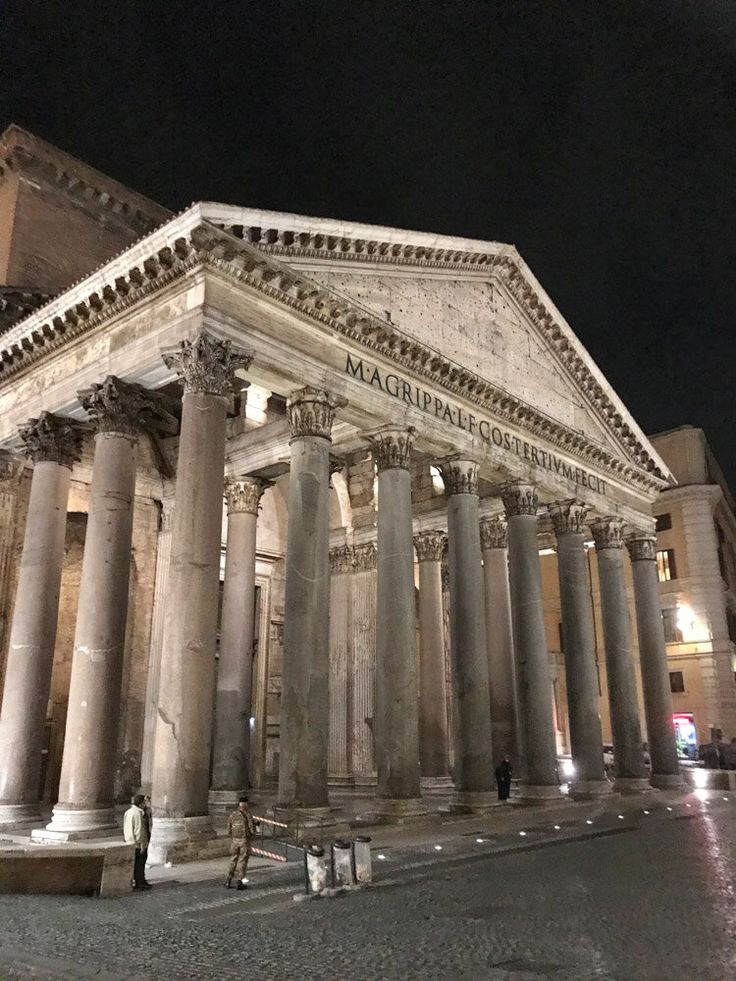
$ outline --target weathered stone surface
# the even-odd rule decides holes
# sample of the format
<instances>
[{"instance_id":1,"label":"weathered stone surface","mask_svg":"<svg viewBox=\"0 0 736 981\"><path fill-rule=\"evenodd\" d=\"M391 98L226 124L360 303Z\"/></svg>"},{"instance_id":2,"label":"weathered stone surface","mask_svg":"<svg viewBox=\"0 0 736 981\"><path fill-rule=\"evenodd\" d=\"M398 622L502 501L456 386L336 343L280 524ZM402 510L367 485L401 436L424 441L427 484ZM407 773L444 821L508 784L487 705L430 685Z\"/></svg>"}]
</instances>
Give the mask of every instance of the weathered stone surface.
<instances>
[{"instance_id":1,"label":"weathered stone surface","mask_svg":"<svg viewBox=\"0 0 736 981\"><path fill-rule=\"evenodd\" d=\"M447 535L438 531L425 531L413 537L419 565L419 742L422 777L447 777L449 773L447 698L446 686L442 573L441 562L447 546Z\"/></svg>"}]
</instances>

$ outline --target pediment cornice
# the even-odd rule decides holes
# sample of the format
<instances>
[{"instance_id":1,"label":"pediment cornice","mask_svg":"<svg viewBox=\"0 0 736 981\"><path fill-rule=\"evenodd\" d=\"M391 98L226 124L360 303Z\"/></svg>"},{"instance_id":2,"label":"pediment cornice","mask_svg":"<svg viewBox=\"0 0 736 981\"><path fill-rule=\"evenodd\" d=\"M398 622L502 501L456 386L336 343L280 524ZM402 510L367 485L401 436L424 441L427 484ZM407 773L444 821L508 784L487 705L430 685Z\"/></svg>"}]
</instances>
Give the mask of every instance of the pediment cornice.
<instances>
[{"instance_id":1,"label":"pediment cornice","mask_svg":"<svg viewBox=\"0 0 736 981\"><path fill-rule=\"evenodd\" d=\"M157 292L196 267L213 269L270 297L432 382L594 467L650 492L669 485L669 474L659 466L593 380L586 377L581 359L570 351L571 365L582 388L599 400L608 429L614 432L628 459L623 459L578 431L573 430L407 334L357 303L333 292L291 267L281 258L210 223L203 207L195 205L9 330L0 340L0 384L60 347ZM564 354L571 347L524 279L512 256L500 253L488 265L526 304Z\"/></svg>"}]
</instances>

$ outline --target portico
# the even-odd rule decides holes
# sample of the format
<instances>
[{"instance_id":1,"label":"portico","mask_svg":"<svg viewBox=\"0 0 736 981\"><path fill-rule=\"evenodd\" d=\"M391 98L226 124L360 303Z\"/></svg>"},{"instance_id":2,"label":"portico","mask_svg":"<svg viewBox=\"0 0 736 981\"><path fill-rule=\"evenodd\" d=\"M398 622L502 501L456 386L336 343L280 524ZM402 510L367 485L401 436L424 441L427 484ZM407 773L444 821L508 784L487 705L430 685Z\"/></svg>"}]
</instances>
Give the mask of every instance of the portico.
<instances>
[{"instance_id":1,"label":"portico","mask_svg":"<svg viewBox=\"0 0 736 981\"><path fill-rule=\"evenodd\" d=\"M616 521L631 537L638 632L655 784L674 780L662 640L651 624L657 617L646 561L652 501L670 479L668 471L517 253L508 246L355 225L197 203L0 336L0 445L13 452L28 417L60 419L80 449L49 461L36 452L0 719L0 827L38 818L38 757L43 705L19 721L35 698L33 677L51 677L68 480L88 512L60 790L49 830L78 835L106 827L116 787L97 757L116 758L124 667L138 658L148 685L135 727L136 785L150 779L154 809L153 855L158 861L213 836L209 808L250 785L277 787L278 805L307 818L329 813L331 787L352 785L375 792L379 811L404 814L427 809L426 779L454 781L455 803L478 809L492 803L494 765L509 752L528 801L559 797L552 692L539 560L554 524L562 590L572 752L581 795L610 791L603 774L592 627L586 613L585 546L594 537L599 563L612 567L602 523ZM133 514L144 500L166 514L152 543L155 608L139 609L130 557ZM627 671L619 645L632 642L614 569L606 586L611 665ZM124 426L110 423L87 393L118 384L142 400ZM631 719L613 741L629 747L616 779L639 780ZM50 535L42 588L22 571L38 564L38 534ZM165 428L139 425L148 399L167 406ZM135 617L149 618L146 649L131 649ZM29 622L46 626L41 640L24 636ZM28 673L25 649L38 665Z\"/></svg>"}]
</instances>

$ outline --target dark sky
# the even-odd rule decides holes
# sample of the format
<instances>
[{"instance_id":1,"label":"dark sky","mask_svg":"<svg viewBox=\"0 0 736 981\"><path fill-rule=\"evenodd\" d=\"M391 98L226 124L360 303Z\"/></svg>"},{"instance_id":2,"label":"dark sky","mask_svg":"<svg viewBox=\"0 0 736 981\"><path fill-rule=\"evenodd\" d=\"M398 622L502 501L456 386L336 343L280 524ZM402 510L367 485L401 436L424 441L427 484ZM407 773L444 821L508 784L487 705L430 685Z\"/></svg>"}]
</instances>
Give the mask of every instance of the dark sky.
<instances>
[{"instance_id":1,"label":"dark sky","mask_svg":"<svg viewBox=\"0 0 736 981\"><path fill-rule=\"evenodd\" d=\"M14 121L173 209L206 199L504 241L514 243L645 431L654 432L688 423L704 428L732 485L736 485L734 342L736 303L736 16L735 0L487 0L373 0L135 3L5 0L2 30L0 125Z\"/></svg>"}]
</instances>

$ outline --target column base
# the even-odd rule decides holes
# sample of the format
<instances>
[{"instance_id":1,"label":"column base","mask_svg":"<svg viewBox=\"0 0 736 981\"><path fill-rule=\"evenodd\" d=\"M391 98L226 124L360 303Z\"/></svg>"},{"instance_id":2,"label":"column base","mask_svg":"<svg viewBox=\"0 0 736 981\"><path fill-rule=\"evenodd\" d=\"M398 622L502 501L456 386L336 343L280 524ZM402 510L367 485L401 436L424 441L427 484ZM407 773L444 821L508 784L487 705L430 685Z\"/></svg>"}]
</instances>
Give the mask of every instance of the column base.
<instances>
[{"instance_id":1,"label":"column base","mask_svg":"<svg viewBox=\"0 0 736 981\"><path fill-rule=\"evenodd\" d=\"M455 790L448 806L439 809L444 813L459 814L486 813L495 807L501 806L503 802L499 801L497 792L491 791L461 791Z\"/></svg>"},{"instance_id":2,"label":"column base","mask_svg":"<svg viewBox=\"0 0 736 981\"><path fill-rule=\"evenodd\" d=\"M412 798L375 798L370 809L358 815L355 823L359 825L374 824L401 824L405 822L425 818L430 818L437 813L428 802L419 797Z\"/></svg>"},{"instance_id":3,"label":"column base","mask_svg":"<svg viewBox=\"0 0 736 981\"><path fill-rule=\"evenodd\" d=\"M122 834L113 808L73 809L57 804L53 809L51 822L44 829L35 829L31 835L31 841L39 843L55 843L116 836Z\"/></svg>"},{"instance_id":4,"label":"column base","mask_svg":"<svg viewBox=\"0 0 736 981\"><path fill-rule=\"evenodd\" d=\"M570 785L569 796L574 800L591 800L604 798L611 795L614 789L609 781L605 779L598 780L587 780L574 782Z\"/></svg>"},{"instance_id":5,"label":"column base","mask_svg":"<svg viewBox=\"0 0 736 981\"><path fill-rule=\"evenodd\" d=\"M643 778L618 777L614 779L613 788L614 791L623 795L633 795L651 793L653 789L648 779Z\"/></svg>"},{"instance_id":6,"label":"column base","mask_svg":"<svg viewBox=\"0 0 736 981\"><path fill-rule=\"evenodd\" d=\"M559 785L542 785L522 784L520 787L519 798L513 802L525 806L544 806L562 803L569 799L569 795L563 795Z\"/></svg>"},{"instance_id":7,"label":"column base","mask_svg":"<svg viewBox=\"0 0 736 981\"><path fill-rule=\"evenodd\" d=\"M441 776L422 776L420 782L422 796L446 796L454 792L454 783L449 775Z\"/></svg>"},{"instance_id":8,"label":"column base","mask_svg":"<svg viewBox=\"0 0 736 981\"><path fill-rule=\"evenodd\" d=\"M210 790L208 796L208 807L210 814L214 813L220 815L226 814L236 809L240 796L248 796L248 790L244 788L239 790Z\"/></svg>"},{"instance_id":9,"label":"column base","mask_svg":"<svg viewBox=\"0 0 736 981\"><path fill-rule=\"evenodd\" d=\"M690 790L689 786L684 779L681 774L653 774L650 779L651 785L654 789L667 790Z\"/></svg>"},{"instance_id":10,"label":"column base","mask_svg":"<svg viewBox=\"0 0 736 981\"><path fill-rule=\"evenodd\" d=\"M217 838L209 815L186 817L153 817L152 837L148 850L148 862L153 865L176 861L194 860L200 858L216 857L227 854L229 847L229 839Z\"/></svg>"},{"instance_id":11,"label":"column base","mask_svg":"<svg viewBox=\"0 0 736 981\"><path fill-rule=\"evenodd\" d=\"M0 832L9 832L7 833L29 831L43 821L38 804L0 804Z\"/></svg>"},{"instance_id":12,"label":"column base","mask_svg":"<svg viewBox=\"0 0 736 981\"><path fill-rule=\"evenodd\" d=\"M328 786L333 786L337 788L344 787L351 787L354 783L354 778L352 774L348 773L333 773L328 776Z\"/></svg>"}]
</instances>

